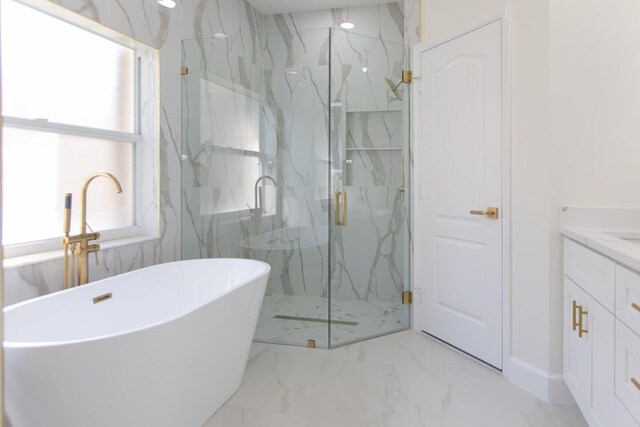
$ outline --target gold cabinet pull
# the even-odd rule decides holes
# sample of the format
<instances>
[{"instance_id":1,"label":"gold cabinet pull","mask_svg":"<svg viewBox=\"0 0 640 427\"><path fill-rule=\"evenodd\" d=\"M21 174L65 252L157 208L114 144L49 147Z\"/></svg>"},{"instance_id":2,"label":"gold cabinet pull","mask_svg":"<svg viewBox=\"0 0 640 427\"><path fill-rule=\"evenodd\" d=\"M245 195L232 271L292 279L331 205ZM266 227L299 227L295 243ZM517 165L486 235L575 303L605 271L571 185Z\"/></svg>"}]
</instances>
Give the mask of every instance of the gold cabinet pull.
<instances>
[{"instance_id":1,"label":"gold cabinet pull","mask_svg":"<svg viewBox=\"0 0 640 427\"><path fill-rule=\"evenodd\" d=\"M638 311L640 312L640 305L636 304L637 303L633 303L631 304L632 308L633 308Z\"/></svg>"},{"instance_id":2,"label":"gold cabinet pull","mask_svg":"<svg viewBox=\"0 0 640 427\"><path fill-rule=\"evenodd\" d=\"M499 217L499 208L495 207L488 207L486 211L478 210L473 210L469 211L470 214L475 215L486 216L491 219L498 219Z\"/></svg>"},{"instance_id":3,"label":"gold cabinet pull","mask_svg":"<svg viewBox=\"0 0 640 427\"><path fill-rule=\"evenodd\" d=\"M572 327L573 331L576 331L578 324L576 318L576 311L579 306L578 306L576 301L574 299L572 302Z\"/></svg>"},{"instance_id":4,"label":"gold cabinet pull","mask_svg":"<svg viewBox=\"0 0 640 427\"><path fill-rule=\"evenodd\" d=\"M636 378L632 377L630 380L633 385L639 390L640 390L640 383Z\"/></svg>"},{"instance_id":5,"label":"gold cabinet pull","mask_svg":"<svg viewBox=\"0 0 640 427\"><path fill-rule=\"evenodd\" d=\"M343 192L335 192L335 225L342 226L347 226L347 192L341 191Z\"/></svg>"},{"instance_id":6,"label":"gold cabinet pull","mask_svg":"<svg viewBox=\"0 0 640 427\"><path fill-rule=\"evenodd\" d=\"M583 328L583 316L589 314L587 310L583 310L582 306L578 305L579 312L578 319L578 336L582 338L583 334L587 334L588 330Z\"/></svg>"}]
</instances>

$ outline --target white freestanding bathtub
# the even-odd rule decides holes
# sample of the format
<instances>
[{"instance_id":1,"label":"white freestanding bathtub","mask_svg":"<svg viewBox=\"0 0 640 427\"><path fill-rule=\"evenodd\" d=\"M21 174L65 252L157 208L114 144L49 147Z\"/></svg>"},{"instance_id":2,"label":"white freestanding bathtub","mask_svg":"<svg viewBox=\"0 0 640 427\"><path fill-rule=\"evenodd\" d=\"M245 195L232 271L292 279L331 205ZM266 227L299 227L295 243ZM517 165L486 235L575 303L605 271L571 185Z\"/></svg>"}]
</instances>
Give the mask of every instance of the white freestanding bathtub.
<instances>
[{"instance_id":1,"label":"white freestanding bathtub","mask_svg":"<svg viewBox=\"0 0 640 427\"><path fill-rule=\"evenodd\" d=\"M205 259L156 265L5 308L6 405L7 415L13 427L51 427L142 426L199 427L240 387L270 269L269 265L259 261L239 259ZM109 294L110 298L94 303L94 298Z\"/></svg>"}]
</instances>

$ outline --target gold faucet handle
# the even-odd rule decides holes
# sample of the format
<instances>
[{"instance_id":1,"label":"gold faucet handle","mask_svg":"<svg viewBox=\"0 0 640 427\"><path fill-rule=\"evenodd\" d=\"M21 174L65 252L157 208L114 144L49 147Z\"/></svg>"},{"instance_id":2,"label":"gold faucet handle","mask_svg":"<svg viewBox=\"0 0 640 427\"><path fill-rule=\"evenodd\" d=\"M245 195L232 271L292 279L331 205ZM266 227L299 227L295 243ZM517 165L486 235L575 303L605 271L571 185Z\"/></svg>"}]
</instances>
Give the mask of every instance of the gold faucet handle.
<instances>
[{"instance_id":1,"label":"gold faucet handle","mask_svg":"<svg viewBox=\"0 0 640 427\"><path fill-rule=\"evenodd\" d=\"M95 259L95 265L98 266L100 265L99 258L98 254L99 248L98 249L94 251Z\"/></svg>"}]
</instances>

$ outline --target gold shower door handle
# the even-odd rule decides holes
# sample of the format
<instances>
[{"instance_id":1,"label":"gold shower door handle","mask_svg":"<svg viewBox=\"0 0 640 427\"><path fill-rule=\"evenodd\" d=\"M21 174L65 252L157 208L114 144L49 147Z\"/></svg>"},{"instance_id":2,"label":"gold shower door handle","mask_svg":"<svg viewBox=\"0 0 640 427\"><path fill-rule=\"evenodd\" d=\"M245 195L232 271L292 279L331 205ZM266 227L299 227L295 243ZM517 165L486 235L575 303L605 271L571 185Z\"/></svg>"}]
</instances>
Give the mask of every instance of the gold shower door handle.
<instances>
[{"instance_id":1,"label":"gold shower door handle","mask_svg":"<svg viewBox=\"0 0 640 427\"><path fill-rule=\"evenodd\" d=\"M496 207L488 207L486 211L476 210L471 210L469 213L473 215L479 215L484 216L485 214L488 218L493 219L498 219L499 217L499 209Z\"/></svg>"},{"instance_id":2,"label":"gold shower door handle","mask_svg":"<svg viewBox=\"0 0 640 427\"><path fill-rule=\"evenodd\" d=\"M347 226L347 192L341 191L343 192L337 191L339 192L335 192L335 225L342 226Z\"/></svg>"}]
</instances>

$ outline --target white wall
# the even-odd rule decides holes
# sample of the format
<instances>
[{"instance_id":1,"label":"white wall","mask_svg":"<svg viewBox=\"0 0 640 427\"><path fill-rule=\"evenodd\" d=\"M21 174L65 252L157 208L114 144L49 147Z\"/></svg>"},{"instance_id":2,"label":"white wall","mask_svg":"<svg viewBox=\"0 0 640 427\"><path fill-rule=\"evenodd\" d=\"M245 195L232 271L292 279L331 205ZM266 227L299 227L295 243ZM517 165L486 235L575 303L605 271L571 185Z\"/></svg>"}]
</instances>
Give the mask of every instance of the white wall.
<instances>
[{"instance_id":1,"label":"white wall","mask_svg":"<svg viewBox=\"0 0 640 427\"><path fill-rule=\"evenodd\" d=\"M423 4L422 10L423 16L423 42L428 42L446 37L458 31L461 27L465 27L470 23L496 10L502 9L507 2L504 0L422 0Z\"/></svg>"},{"instance_id":2,"label":"white wall","mask_svg":"<svg viewBox=\"0 0 640 427\"><path fill-rule=\"evenodd\" d=\"M559 171L561 175L559 199L564 206L640 207L640 31L640 3L635 0L618 0L607 2L595 0L553 0L550 4L551 115L554 141L558 148Z\"/></svg>"},{"instance_id":3,"label":"white wall","mask_svg":"<svg viewBox=\"0 0 640 427\"><path fill-rule=\"evenodd\" d=\"M560 206L640 207L640 64L640 4L633 0L619 0L613 3L594 0L511 0L424 0L425 42L442 38L457 28L509 3L512 11L511 36L512 151L511 156L512 212L511 235L511 372L506 373L515 381L546 398L562 400L565 392L561 383L562 359L562 246L559 231ZM539 381L548 383L547 389L532 382L537 374Z\"/></svg>"},{"instance_id":4,"label":"white wall","mask_svg":"<svg viewBox=\"0 0 640 427\"><path fill-rule=\"evenodd\" d=\"M551 255L550 245L557 230L551 230L553 214L551 191L554 185L553 176L547 172L553 158L549 122L548 35L548 1L513 0L511 4L510 64L511 70L511 180L512 192L511 253L510 350L511 360L505 360L505 373L543 398L549 398L546 373L559 374L561 370L561 348L550 332L559 329L559 324L551 325L556 313L551 311L556 307L549 303L556 297L552 290L556 283L552 280ZM423 0L424 41L428 43L451 36L493 12L503 10L509 2L502 0ZM556 374L555 386L563 387ZM525 384L537 380L537 384Z\"/></svg>"}]
</instances>

